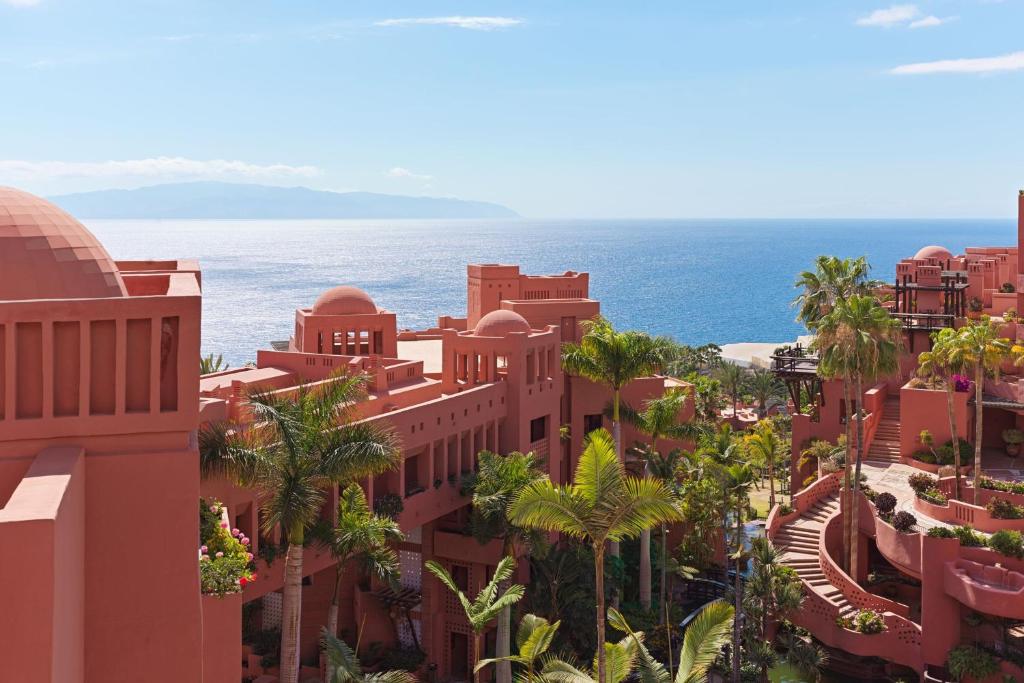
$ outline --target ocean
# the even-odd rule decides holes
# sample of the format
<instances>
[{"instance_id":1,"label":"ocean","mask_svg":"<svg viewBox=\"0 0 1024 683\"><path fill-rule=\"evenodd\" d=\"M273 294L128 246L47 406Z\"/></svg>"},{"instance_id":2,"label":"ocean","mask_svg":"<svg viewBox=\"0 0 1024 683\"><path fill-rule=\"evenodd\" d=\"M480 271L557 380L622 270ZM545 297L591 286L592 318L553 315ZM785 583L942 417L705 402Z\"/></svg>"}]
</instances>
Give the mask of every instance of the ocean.
<instances>
[{"instance_id":1,"label":"ocean","mask_svg":"<svg viewBox=\"0 0 1024 683\"><path fill-rule=\"evenodd\" d=\"M959 254L966 246L1015 245L1017 228L1012 220L534 220L303 220L299 221L221 220L93 220L85 221L115 259L158 258L199 258L203 281L203 353L221 353L233 367L254 359L256 350L291 335L296 307L309 307L323 290L341 283L364 288L380 306L397 313L399 329L433 326L439 315L465 315L467 263L518 263L526 274L550 274L573 270L590 272L591 297L600 300L603 313L618 326L669 335L684 343L788 342L803 332L790 305L797 275L818 255L867 256L877 278L892 280L896 262L928 244L940 244Z\"/></svg>"}]
</instances>

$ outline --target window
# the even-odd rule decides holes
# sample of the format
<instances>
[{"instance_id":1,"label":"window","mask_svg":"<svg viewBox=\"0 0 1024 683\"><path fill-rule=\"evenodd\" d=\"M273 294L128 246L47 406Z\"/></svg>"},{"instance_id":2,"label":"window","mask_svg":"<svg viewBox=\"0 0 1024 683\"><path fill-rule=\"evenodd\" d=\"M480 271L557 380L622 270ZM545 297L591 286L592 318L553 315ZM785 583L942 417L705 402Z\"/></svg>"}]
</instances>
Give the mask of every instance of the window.
<instances>
[{"instance_id":1,"label":"window","mask_svg":"<svg viewBox=\"0 0 1024 683\"><path fill-rule=\"evenodd\" d=\"M603 424L603 414L591 414L584 416L583 427L584 425L584 436L585 436L596 430L602 428Z\"/></svg>"},{"instance_id":2,"label":"window","mask_svg":"<svg viewBox=\"0 0 1024 683\"><path fill-rule=\"evenodd\" d=\"M547 434L547 416L543 416L530 421L530 442L532 443L546 438Z\"/></svg>"}]
</instances>

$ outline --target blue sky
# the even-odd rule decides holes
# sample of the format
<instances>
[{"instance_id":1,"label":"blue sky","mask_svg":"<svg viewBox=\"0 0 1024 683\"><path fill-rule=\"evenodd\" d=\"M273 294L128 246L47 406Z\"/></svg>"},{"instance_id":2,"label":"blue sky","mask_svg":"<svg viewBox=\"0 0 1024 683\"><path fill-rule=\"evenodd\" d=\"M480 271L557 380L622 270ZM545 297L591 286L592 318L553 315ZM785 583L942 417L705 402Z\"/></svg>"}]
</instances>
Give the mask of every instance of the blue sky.
<instances>
[{"instance_id":1,"label":"blue sky","mask_svg":"<svg viewBox=\"0 0 1024 683\"><path fill-rule=\"evenodd\" d=\"M208 179L494 200L534 217L1009 217L1024 178L1024 0L933 0L892 4L854 0L741 0L521 2L178 0L0 0L0 182L46 194L197 179Z\"/></svg>"}]
</instances>

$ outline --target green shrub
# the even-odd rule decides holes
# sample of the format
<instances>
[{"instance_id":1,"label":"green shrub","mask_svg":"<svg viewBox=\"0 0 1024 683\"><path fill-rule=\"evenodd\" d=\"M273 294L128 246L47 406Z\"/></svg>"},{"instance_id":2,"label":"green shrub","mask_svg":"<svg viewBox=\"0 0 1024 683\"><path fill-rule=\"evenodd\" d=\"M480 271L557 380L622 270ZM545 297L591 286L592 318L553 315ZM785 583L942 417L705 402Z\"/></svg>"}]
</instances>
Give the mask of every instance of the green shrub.
<instances>
[{"instance_id":1,"label":"green shrub","mask_svg":"<svg viewBox=\"0 0 1024 683\"><path fill-rule=\"evenodd\" d=\"M818 478L816 474L812 474L805 478L802 483L802 487L805 488L813 484Z\"/></svg>"},{"instance_id":2,"label":"green shrub","mask_svg":"<svg viewBox=\"0 0 1024 683\"><path fill-rule=\"evenodd\" d=\"M920 462L928 464L936 464L937 460L936 454L930 451L924 450L918 450L913 455L914 459Z\"/></svg>"},{"instance_id":3,"label":"green shrub","mask_svg":"<svg viewBox=\"0 0 1024 683\"><path fill-rule=\"evenodd\" d=\"M982 488L1016 494L1024 495L1024 482L1015 482L992 479L988 477L982 477L980 481L980 488Z\"/></svg>"},{"instance_id":4,"label":"green shrub","mask_svg":"<svg viewBox=\"0 0 1024 683\"><path fill-rule=\"evenodd\" d=\"M963 439L958 439L960 450L960 459L962 464L969 461L973 457L974 451L973 445L972 445ZM944 444L943 448L950 448L950 453L952 454L953 443L951 439ZM949 465L953 462L951 457Z\"/></svg>"},{"instance_id":5,"label":"green shrub","mask_svg":"<svg viewBox=\"0 0 1024 683\"><path fill-rule=\"evenodd\" d=\"M983 547L987 544L985 537L978 533L969 525L960 526L954 527L953 531L962 546L969 547Z\"/></svg>"},{"instance_id":6,"label":"green shrub","mask_svg":"<svg viewBox=\"0 0 1024 683\"><path fill-rule=\"evenodd\" d=\"M882 492L875 497L874 504L879 513L887 515L895 509L897 501L893 494L886 492Z\"/></svg>"},{"instance_id":7,"label":"green shrub","mask_svg":"<svg viewBox=\"0 0 1024 683\"><path fill-rule=\"evenodd\" d=\"M911 533L917 522L916 517L912 514L906 511L900 511L893 516L892 525L899 533Z\"/></svg>"},{"instance_id":8,"label":"green shrub","mask_svg":"<svg viewBox=\"0 0 1024 683\"><path fill-rule=\"evenodd\" d=\"M416 648L399 647L397 648L389 648L384 654L380 665L383 670L399 670L411 672L417 671L422 664L426 657L425 653Z\"/></svg>"},{"instance_id":9,"label":"green shrub","mask_svg":"<svg viewBox=\"0 0 1024 683\"><path fill-rule=\"evenodd\" d=\"M782 503L778 505L779 509L778 514L782 516L788 515L793 512L793 507L786 503Z\"/></svg>"},{"instance_id":10,"label":"green shrub","mask_svg":"<svg viewBox=\"0 0 1024 683\"><path fill-rule=\"evenodd\" d=\"M917 497L930 503L937 505L946 505L948 501L947 497L939 490L934 487L923 491L919 491L916 493Z\"/></svg>"},{"instance_id":11,"label":"green shrub","mask_svg":"<svg viewBox=\"0 0 1024 683\"><path fill-rule=\"evenodd\" d=\"M951 675L958 680L970 677L976 680L982 680L996 673L999 669L999 663L991 654L971 645L962 645L950 651L947 660L947 667Z\"/></svg>"},{"instance_id":12,"label":"green shrub","mask_svg":"<svg viewBox=\"0 0 1024 683\"><path fill-rule=\"evenodd\" d=\"M936 450L936 456L934 462L940 465L951 465L955 463L954 452L952 446L948 445L949 446L943 446Z\"/></svg>"},{"instance_id":13,"label":"green shrub","mask_svg":"<svg viewBox=\"0 0 1024 683\"><path fill-rule=\"evenodd\" d=\"M886 628L882 615L878 612L868 609L862 609L856 613L853 619L854 626L857 631L864 634L875 634L883 632Z\"/></svg>"},{"instance_id":14,"label":"green shrub","mask_svg":"<svg viewBox=\"0 0 1024 683\"><path fill-rule=\"evenodd\" d=\"M926 473L919 472L909 475L907 479L909 486L916 492L924 491L937 486L938 479Z\"/></svg>"},{"instance_id":15,"label":"green shrub","mask_svg":"<svg viewBox=\"0 0 1024 683\"><path fill-rule=\"evenodd\" d=\"M998 519L1019 519L1024 518L1024 506L1019 506L1006 499L994 497L987 503L986 508L993 518Z\"/></svg>"},{"instance_id":16,"label":"green shrub","mask_svg":"<svg viewBox=\"0 0 1024 683\"><path fill-rule=\"evenodd\" d=\"M928 537L943 538L956 538L957 536L953 530L947 527L936 526L929 529L927 533Z\"/></svg>"},{"instance_id":17,"label":"green shrub","mask_svg":"<svg viewBox=\"0 0 1024 683\"><path fill-rule=\"evenodd\" d=\"M991 535L988 540L988 546L994 551L1007 556L1020 559L1024 559L1024 537L1019 531L1007 530L1003 529Z\"/></svg>"}]
</instances>

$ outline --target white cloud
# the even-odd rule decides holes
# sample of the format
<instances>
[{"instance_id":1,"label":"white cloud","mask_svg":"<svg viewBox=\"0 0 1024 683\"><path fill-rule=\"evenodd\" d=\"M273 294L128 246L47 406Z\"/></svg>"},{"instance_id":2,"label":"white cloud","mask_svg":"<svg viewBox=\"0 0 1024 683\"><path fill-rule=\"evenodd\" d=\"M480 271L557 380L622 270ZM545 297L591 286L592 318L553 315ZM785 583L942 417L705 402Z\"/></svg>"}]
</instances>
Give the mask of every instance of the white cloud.
<instances>
[{"instance_id":1,"label":"white cloud","mask_svg":"<svg viewBox=\"0 0 1024 683\"><path fill-rule=\"evenodd\" d=\"M867 15L856 20L858 26L878 27L887 28L913 21L919 17L921 13L917 6L912 4L904 4L900 5L893 5L885 9L878 9Z\"/></svg>"},{"instance_id":2,"label":"white cloud","mask_svg":"<svg viewBox=\"0 0 1024 683\"><path fill-rule=\"evenodd\" d=\"M935 27L958 20L959 16L950 16L941 18L933 15L929 15L918 20L914 21L909 24L909 28L913 29Z\"/></svg>"},{"instance_id":3,"label":"white cloud","mask_svg":"<svg viewBox=\"0 0 1024 683\"><path fill-rule=\"evenodd\" d=\"M484 31L514 27L524 23L523 19L497 16L449 16L441 17L399 18L387 19L375 22L376 26L396 26L419 25L448 26L471 30Z\"/></svg>"},{"instance_id":4,"label":"white cloud","mask_svg":"<svg viewBox=\"0 0 1024 683\"><path fill-rule=\"evenodd\" d=\"M428 181L432 180L432 175L419 174L415 173L404 167L393 167L387 171L387 175L392 178L409 179Z\"/></svg>"},{"instance_id":5,"label":"white cloud","mask_svg":"<svg viewBox=\"0 0 1024 683\"><path fill-rule=\"evenodd\" d=\"M988 73L1024 70L1024 51L994 57L954 59L900 65L890 70L890 73L898 75L911 75L957 73Z\"/></svg>"},{"instance_id":6,"label":"white cloud","mask_svg":"<svg viewBox=\"0 0 1024 683\"><path fill-rule=\"evenodd\" d=\"M198 179L242 178L263 179L286 177L310 177L320 175L321 170L313 166L293 166L282 164L258 165L235 160L197 160L180 157L157 157L147 159L93 162L0 160L0 180L42 180L64 178L107 178L124 177Z\"/></svg>"}]
</instances>

